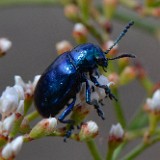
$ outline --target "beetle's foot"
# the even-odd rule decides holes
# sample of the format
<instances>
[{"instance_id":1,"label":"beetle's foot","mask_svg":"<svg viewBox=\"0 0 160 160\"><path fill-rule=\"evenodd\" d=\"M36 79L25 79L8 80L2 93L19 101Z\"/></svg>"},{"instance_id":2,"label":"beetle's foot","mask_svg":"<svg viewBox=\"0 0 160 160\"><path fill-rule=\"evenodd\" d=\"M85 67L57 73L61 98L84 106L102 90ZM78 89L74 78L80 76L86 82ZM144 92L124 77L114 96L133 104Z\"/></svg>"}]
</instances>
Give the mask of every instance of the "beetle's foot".
<instances>
[{"instance_id":1,"label":"beetle's foot","mask_svg":"<svg viewBox=\"0 0 160 160\"><path fill-rule=\"evenodd\" d=\"M74 120L68 119L70 120L66 120L58 119L61 123L73 125L74 124Z\"/></svg>"},{"instance_id":2,"label":"beetle's foot","mask_svg":"<svg viewBox=\"0 0 160 160\"><path fill-rule=\"evenodd\" d=\"M112 101L114 98L115 101L119 101L118 100L111 92L109 87L107 86L105 90L106 96L107 94Z\"/></svg>"},{"instance_id":3,"label":"beetle's foot","mask_svg":"<svg viewBox=\"0 0 160 160\"><path fill-rule=\"evenodd\" d=\"M95 109L96 109L98 116L99 116L103 119L101 120L105 120L104 113L98 103L97 100L93 100L92 102L92 106L93 104Z\"/></svg>"},{"instance_id":4,"label":"beetle's foot","mask_svg":"<svg viewBox=\"0 0 160 160\"><path fill-rule=\"evenodd\" d=\"M72 133L73 129L74 131L74 126L72 125L70 125L70 127L66 132L64 139L64 142L67 142L67 139L71 137Z\"/></svg>"},{"instance_id":5,"label":"beetle's foot","mask_svg":"<svg viewBox=\"0 0 160 160\"><path fill-rule=\"evenodd\" d=\"M105 120L104 113L101 109L97 109L98 116L100 116L102 120Z\"/></svg>"}]
</instances>

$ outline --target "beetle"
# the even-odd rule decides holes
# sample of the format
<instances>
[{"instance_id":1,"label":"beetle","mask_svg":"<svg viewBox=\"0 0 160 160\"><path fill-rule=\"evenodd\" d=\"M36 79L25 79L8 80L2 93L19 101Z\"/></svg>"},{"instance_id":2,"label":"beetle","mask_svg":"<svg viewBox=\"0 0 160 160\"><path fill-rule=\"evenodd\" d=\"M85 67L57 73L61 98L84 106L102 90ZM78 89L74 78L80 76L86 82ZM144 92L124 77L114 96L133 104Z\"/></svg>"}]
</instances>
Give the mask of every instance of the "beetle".
<instances>
[{"instance_id":1,"label":"beetle","mask_svg":"<svg viewBox=\"0 0 160 160\"><path fill-rule=\"evenodd\" d=\"M107 58L106 56L110 51L120 40L124 36L127 31L134 23L132 20L125 28L121 33L114 43L108 50L104 52L100 47L96 45L91 43L87 43L79 45L70 51L68 51L58 56L53 62L45 71L42 75L36 86L34 94L34 99L35 105L39 113L44 117L53 117L57 115L64 107L65 109L57 119L62 123L67 123L72 124L71 129L66 133L66 137L69 137L74 124L72 120L65 120L65 117L72 111L76 101L76 96L79 92L83 83L87 84L86 85L86 103L90 104L95 106L100 117L104 119L102 111L96 106L91 101L91 89L89 85L88 78L93 82L95 86L99 87L104 89L107 96L111 99L117 100L115 96L111 92L107 85L101 85L97 80L95 74L98 75L98 66L102 66L105 71L108 65L108 61L125 57L129 57L134 58L135 56L131 54L125 54L112 58Z\"/></svg>"}]
</instances>

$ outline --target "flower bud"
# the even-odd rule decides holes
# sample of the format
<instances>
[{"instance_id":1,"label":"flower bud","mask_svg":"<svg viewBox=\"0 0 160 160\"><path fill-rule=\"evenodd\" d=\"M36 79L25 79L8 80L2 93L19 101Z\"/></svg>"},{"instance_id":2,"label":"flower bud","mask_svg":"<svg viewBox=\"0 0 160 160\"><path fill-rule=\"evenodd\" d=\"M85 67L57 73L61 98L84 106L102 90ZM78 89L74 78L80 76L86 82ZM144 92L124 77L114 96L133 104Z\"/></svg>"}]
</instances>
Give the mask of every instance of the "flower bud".
<instances>
[{"instance_id":1,"label":"flower bud","mask_svg":"<svg viewBox=\"0 0 160 160\"><path fill-rule=\"evenodd\" d=\"M6 116L10 114L15 111L18 105L19 96L17 90L13 87L7 87L5 91L3 92L1 97L0 98L0 113L4 115L2 116Z\"/></svg>"},{"instance_id":2,"label":"flower bud","mask_svg":"<svg viewBox=\"0 0 160 160\"><path fill-rule=\"evenodd\" d=\"M24 100L20 100L18 107L16 111L16 113L19 113L20 115L24 115Z\"/></svg>"},{"instance_id":3,"label":"flower bud","mask_svg":"<svg viewBox=\"0 0 160 160\"><path fill-rule=\"evenodd\" d=\"M117 123L119 124L113 125L112 126L109 133L108 146L108 153L110 151L114 151L115 149L116 148L121 144L124 138L124 131L121 125L122 124Z\"/></svg>"},{"instance_id":4,"label":"flower bud","mask_svg":"<svg viewBox=\"0 0 160 160\"><path fill-rule=\"evenodd\" d=\"M98 127L96 123L92 121L89 121L87 122L83 124L82 123L81 129L79 135L81 141L89 140L90 139L96 137L98 134Z\"/></svg>"},{"instance_id":5,"label":"flower bud","mask_svg":"<svg viewBox=\"0 0 160 160\"><path fill-rule=\"evenodd\" d=\"M115 125L112 125L111 129L109 133L109 141L121 141L123 139L124 135L124 131L120 123L119 123Z\"/></svg>"},{"instance_id":6,"label":"flower bud","mask_svg":"<svg viewBox=\"0 0 160 160\"><path fill-rule=\"evenodd\" d=\"M31 131L29 135L29 137L34 139L49 135L50 134L54 132L57 125L57 121L56 118L47 118L49 119L44 119L40 121L40 122L35 125L35 126Z\"/></svg>"},{"instance_id":7,"label":"flower bud","mask_svg":"<svg viewBox=\"0 0 160 160\"><path fill-rule=\"evenodd\" d=\"M2 150L2 156L4 159L8 159L11 158L12 154L12 146L9 142Z\"/></svg>"},{"instance_id":8,"label":"flower bud","mask_svg":"<svg viewBox=\"0 0 160 160\"><path fill-rule=\"evenodd\" d=\"M159 116L160 112L160 89L159 89L155 91L152 97L153 98L147 98L145 108L145 110L151 112L155 114L158 114Z\"/></svg>"},{"instance_id":9,"label":"flower bud","mask_svg":"<svg viewBox=\"0 0 160 160\"><path fill-rule=\"evenodd\" d=\"M58 54L61 54L67 51L69 51L74 47L70 44L71 43L65 40L62 41L58 42L56 45L56 49Z\"/></svg>"},{"instance_id":10,"label":"flower bud","mask_svg":"<svg viewBox=\"0 0 160 160\"><path fill-rule=\"evenodd\" d=\"M14 75L15 85L22 86L22 88L26 89L25 88L25 84L22 78L21 77L21 76L16 75L15 77Z\"/></svg>"},{"instance_id":11,"label":"flower bud","mask_svg":"<svg viewBox=\"0 0 160 160\"><path fill-rule=\"evenodd\" d=\"M72 20L76 20L78 16L79 12L79 10L77 6L73 4L69 4L65 6L64 11L64 15L68 18Z\"/></svg>"},{"instance_id":12,"label":"flower bud","mask_svg":"<svg viewBox=\"0 0 160 160\"><path fill-rule=\"evenodd\" d=\"M19 100L20 100L24 99L24 90L22 86L18 85L14 85L13 88L15 88L18 94Z\"/></svg>"},{"instance_id":13,"label":"flower bud","mask_svg":"<svg viewBox=\"0 0 160 160\"><path fill-rule=\"evenodd\" d=\"M18 154L22 147L23 143L23 136L19 136L10 143L12 148L12 153L13 151L14 156Z\"/></svg>"},{"instance_id":14,"label":"flower bud","mask_svg":"<svg viewBox=\"0 0 160 160\"><path fill-rule=\"evenodd\" d=\"M8 117L4 119L3 124L3 134L7 133L8 134L11 130L14 122L16 118L15 113L14 113Z\"/></svg>"},{"instance_id":15,"label":"flower bud","mask_svg":"<svg viewBox=\"0 0 160 160\"><path fill-rule=\"evenodd\" d=\"M4 55L5 55L6 52L11 48L12 44L12 42L5 38L0 38L0 57Z\"/></svg>"},{"instance_id":16,"label":"flower bud","mask_svg":"<svg viewBox=\"0 0 160 160\"><path fill-rule=\"evenodd\" d=\"M88 32L86 27L81 23L76 23L74 26L73 30L73 34L72 32L73 36L77 42L78 43L85 43L87 40L87 36Z\"/></svg>"},{"instance_id":17,"label":"flower bud","mask_svg":"<svg viewBox=\"0 0 160 160\"><path fill-rule=\"evenodd\" d=\"M19 152L22 146L23 142L23 136L20 136L18 137L11 142L12 143L7 143L6 145L2 150L2 157L6 159L8 159L12 157L15 157Z\"/></svg>"},{"instance_id":18,"label":"flower bud","mask_svg":"<svg viewBox=\"0 0 160 160\"><path fill-rule=\"evenodd\" d=\"M35 88L38 82L41 77L41 75L36 75L34 78L32 85L33 86L33 90L35 90Z\"/></svg>"},{"instance_id":19,"label":"flower bud","mask_svg":"<svg viewBox=\"0 0 160 160\"><path fill-rule=\"evenodd\" d=\"M122 85L127 84L135 79L137 74L136 69L133 67L129 66L125 68L120 75L120 84Z\"/></svg>"}]
</instances>

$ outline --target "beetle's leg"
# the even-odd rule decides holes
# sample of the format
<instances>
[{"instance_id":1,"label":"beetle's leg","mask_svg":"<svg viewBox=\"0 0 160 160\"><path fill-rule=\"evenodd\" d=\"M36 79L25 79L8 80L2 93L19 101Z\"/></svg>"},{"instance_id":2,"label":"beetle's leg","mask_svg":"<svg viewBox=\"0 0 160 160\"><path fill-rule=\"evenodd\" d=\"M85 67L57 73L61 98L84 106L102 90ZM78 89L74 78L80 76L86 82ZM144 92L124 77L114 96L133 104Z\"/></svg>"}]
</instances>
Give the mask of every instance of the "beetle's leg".
<instances>
[{"instance_id":1,"label":"beetle's leg","mask_svg":"<svg viewBox=\"0 0 160 160\"><path fill-rule=\"evenodd\" d=\"M91 104L91 91L88 80L86 79L88 78L85 78L86 86L86 103Z\"/></svg>"},{"instance_id":2,"label":"beetle's leg","mask_svg":"<svg viewBox=\"0 0 160 160\"><path fill-rule=\"evenodd\" d=\"M97 100L93 100L92 103L93 104L95 109L97 110L98 116L100 116L102 119L103 121L105 119L104 114L104 113L101 108L100 105L99 105Z\"/></svg>"},{"instance_id":3,"label":"beetle's leg","mask_svg":"<svg viewBox=\"0 0 160 160\"><path fill-rule=\"evenodd\" d=\"M96 86L100 88L103 88L105 91L106 95L108 95L111 100L113 99L117 101L117 98L111 93L110 88L106 85L102 85L97 81L96 77L93 76L91 72L90 74L90 78L91 80L95 85Z\"/></svg>"},{"instance_id":4,"label":"beetle's leg","mask_svg":"<svg viewBox=\"0 0 160 160\"><path fill-rule=\"evenodd\" d=\"M66 133L64 140L65 143L66 141L66 139L70 137L72 133L72 131L74 128L74 121L72 120L64 120L64 119L72 110L74 106L76 99L76 97L74 97L72 103L70 104L69 105L63 112L59 117L58 120L63 123L69 123L68 126L69 124L69 128Z\"/></svg>"},{"instance_id":5,"label":"beetle's leg","mask_svg":"<svg viewBox=\"0 0 160 160\"><path fill-rule=\"evenodd\" d=\"M115 101L119 101L118 100L111 92L109 87L107 86L106 85L105 91L106 95L108 95L111 100L114 99Z\"/></svg>"},{"instance_id":6,"label":"beetle's leg","mask_svg":"<svg viewBox=\"0 0 160 160\"><path fill-rule=\"evenodd\" d=\"M67 131L66 132L64 139L64 141L65 143L67 139L71 136L72 132L73 129L74 131L74 127L73 124L70 124L70 125Z\"/></svg>"},{"instance_id":7,"label":"beetle's leg","mask_svg":"<svg viewBox=\"0 0 160 160\"><path fill-rule=\"evenodd\" d=\"M71 124L75 122L72 120L64 120L64 119L72 110L74 106L76 99L76 97L74 97L72 103L70 104L69 105L58 118L58 120L62 123L70 123Z\"/></svg>"}]
</instances>

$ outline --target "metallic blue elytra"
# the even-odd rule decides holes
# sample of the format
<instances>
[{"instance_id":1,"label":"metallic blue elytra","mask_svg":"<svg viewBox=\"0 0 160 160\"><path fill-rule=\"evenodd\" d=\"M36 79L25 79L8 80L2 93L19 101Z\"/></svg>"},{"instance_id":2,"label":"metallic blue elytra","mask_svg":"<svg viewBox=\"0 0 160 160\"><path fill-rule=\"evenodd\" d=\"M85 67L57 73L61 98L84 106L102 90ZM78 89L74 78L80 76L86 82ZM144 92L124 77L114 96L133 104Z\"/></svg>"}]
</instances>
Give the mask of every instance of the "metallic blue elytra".
<instances>
[{"instance_id":1,"label":"metallic blue elytra","mask_svg":"<svg viewBox=\"0 0 160 160\"><path fill-rule=\"evenodd\" d=\"M63 123L69 123L73 122L69 120L65 120L65 118L72 110L75 104L77 92L78 94L80 90L82 83L86 83L86 103L93 105L97 110L99 116L104 120L103 113L98 106L91 101L91 89L89 85L88 78L93 82L95 86L102 88L105 90L107 96L111 99L116 99L109 89L107 85L103 85L99 84L95 75L98 75L98 66L102 66L105 70L108 65L108 61L125 57L135 57L134 55L128 54L124 54L114 58L106 58L106 54L112 49L125 34L130 27L134 22L130 22L123 31L111 47L105 52L98 46L94 44L90 43L82 44L76 47L70 51L64 53L58 56L42 75L36 87L34 95L34 99L35 105L38 111L42 116L46 117L55 116L64 108L66 108L59 117L59 121ZM67 136L68 138L70 133L69 131Z\"/></svg>"}]
</instances>

